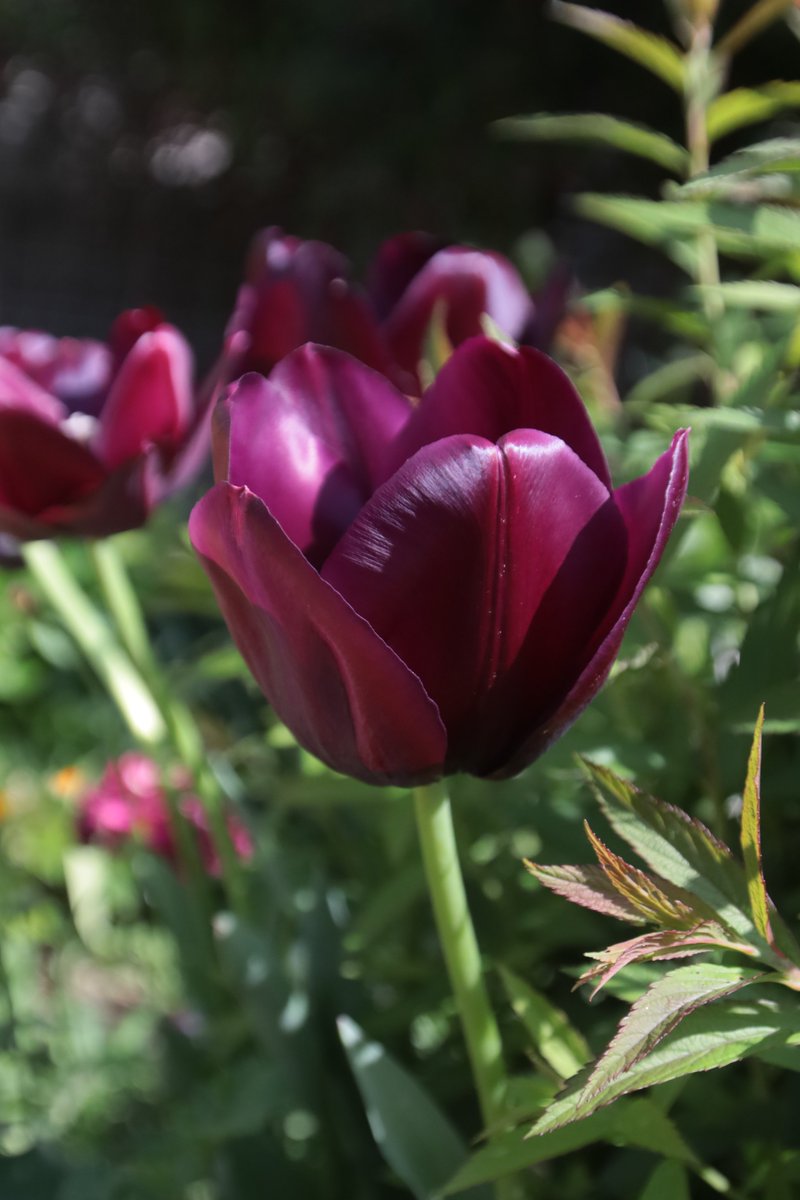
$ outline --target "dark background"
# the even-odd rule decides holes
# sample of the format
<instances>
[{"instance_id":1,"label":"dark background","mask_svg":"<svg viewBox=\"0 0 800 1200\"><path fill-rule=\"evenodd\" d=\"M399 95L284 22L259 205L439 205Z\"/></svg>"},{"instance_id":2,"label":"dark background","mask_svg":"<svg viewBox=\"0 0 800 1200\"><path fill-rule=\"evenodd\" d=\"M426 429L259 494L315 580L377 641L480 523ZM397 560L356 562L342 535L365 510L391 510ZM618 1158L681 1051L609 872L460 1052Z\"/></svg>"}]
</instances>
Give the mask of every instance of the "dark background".
<instances>
[{"instance_id":1,"label":"dark background","mask_svg":"<svg viewBox=\"0 0 800 1200\"><path fill-rule=\"evenodd\" d=\"M536 0L437 2L433 0L280 0L257 4L236 0L150 0L0 0L0 321L63 333L103 335L115 313L127 305L154 301L185 329L205 362L213 355L235 291L247 242L257 227L277 222L293 233L327 239L351 255L360 271L383 236L414 227L518 254L531 230L544 230L584 283L594 286L630 276L649 287L669 286L653 255L569 216L568 195L583 188L657 193L659 170L612 152L502 143L489 130L494 118L530 111L606 110L682 135L678 98L664 84L582 35L554 24ZM735 82L763 81L797 74L798 44L782 23L760 37L736 67ZM614 11L668 31L666 6L620 1ZM720 27L729 25L748 4L722 0Z\"/></svg>"}]
</instances>

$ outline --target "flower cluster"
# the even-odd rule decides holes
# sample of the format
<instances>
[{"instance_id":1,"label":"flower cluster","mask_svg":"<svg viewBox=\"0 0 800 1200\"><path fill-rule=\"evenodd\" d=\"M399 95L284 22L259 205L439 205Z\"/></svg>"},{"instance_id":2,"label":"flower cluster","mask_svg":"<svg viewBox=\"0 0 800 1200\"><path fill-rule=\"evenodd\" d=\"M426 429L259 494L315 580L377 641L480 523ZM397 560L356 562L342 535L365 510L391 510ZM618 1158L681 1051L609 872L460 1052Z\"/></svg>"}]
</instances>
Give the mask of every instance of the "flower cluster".
<instances>
[{"instance_id":1,"label":"flower cluster","mask_svg":"<svg viewBox=\"0 0 800 1200\"><path fill-rule=\"evenodd\" d=\"M80 840L116 849L136 839L154 853L174 864L178 858L176 841L161 771L156 763L144 754L131 752L107 764L100 781L80 797L77 820ZM210 874L219 875L220 861L211 833L206 812L199 798L191 791L192 783L186 771L179 768L170 772L167 783L177 795L177 806L194 831L202 861ZM254 850L248 829L232 814L228 814L225 821L235 851L240 858L249 860Z\"/></svg>"}]
</instances>

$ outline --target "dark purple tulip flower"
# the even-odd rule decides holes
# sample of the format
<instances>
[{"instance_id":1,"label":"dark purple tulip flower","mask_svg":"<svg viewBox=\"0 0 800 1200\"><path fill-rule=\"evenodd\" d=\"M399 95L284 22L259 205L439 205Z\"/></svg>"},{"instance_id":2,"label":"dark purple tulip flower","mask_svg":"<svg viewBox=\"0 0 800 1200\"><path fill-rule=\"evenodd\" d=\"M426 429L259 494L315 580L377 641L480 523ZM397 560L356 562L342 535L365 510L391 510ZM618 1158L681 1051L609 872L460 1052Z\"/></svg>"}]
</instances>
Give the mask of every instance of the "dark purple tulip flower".
<instances>
[{"instance_id":1,"label":"dark purple tulip flower","mask_svg":"<svg viewBox=\"0 0 800 1200\"><path fill-rule=\"evenodd\" d=\"M425 351L425 338L435 313L440 311L447 338L453 346L482 333L482 315L487 314L513 340L542 346L564 308L564 294L551 289L539 304L530 296L514 266L500 254L451 245L422 232L401 233L382 244L368 272L364 290L352 281L349 263L336 249L322 242L300 240L273 226L256 236L248 258L247 279L241 290L227 331L229 344L238 347L230 357L229 377L252 369L265 375L292 350L309 341L340 348L387 376L408 394L420 395L418 368Z\"/></svg>"},{"instance_id":2,"label":"dark purple tulip flower","mask_svg":"<svg viewBox=\"0 0 800 1200\"><path fill-rule=\"evenodd\" d=\"M103 537L144 523L152 507L187 479L206 453L207 423L192 390L192 356L184 337L152 308L128 310L116 320L108 343L55 337L39 331L0 328L0 535L26 541L66 533Z\"/></svg>"},{"instance_id":3,"label":"dark purple tulip flower","mask_svg":"<svg viewBox=\"0 0 800 1200\"><path fill-rule=\"evenodd\" d=\"M542 353L475 337L457 349L416 406L378 373L334 349L306 346L291 355L267 379L251 373L234 384L216 406L214 438L216 485L192 511L189 530L235 640L266 697L303 746L340 772L377 784L415 785L458 770L497 779L514 775L541 754L594 697L608 673L635 605L658 562L681 506L687 479L686 433L682 431L645 476L614 490L600 445L579 396L558 366Z\"/></svg>"}]
</instances>

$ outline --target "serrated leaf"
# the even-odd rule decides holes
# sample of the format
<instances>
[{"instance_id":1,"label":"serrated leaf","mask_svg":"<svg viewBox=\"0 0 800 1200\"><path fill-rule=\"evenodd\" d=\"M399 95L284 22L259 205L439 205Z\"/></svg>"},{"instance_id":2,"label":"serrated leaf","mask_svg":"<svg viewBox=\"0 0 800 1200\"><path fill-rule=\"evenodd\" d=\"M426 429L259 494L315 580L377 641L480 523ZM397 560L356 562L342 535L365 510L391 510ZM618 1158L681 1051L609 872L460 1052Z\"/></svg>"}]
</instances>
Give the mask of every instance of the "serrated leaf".
<instances>
[{"instance_id":1,"label":"serrated leaf","mask_svg":"<svg viewBox=\"0 0 800 1200\"><path fill-rule=\"evenodd\" d=\"M583 1037L570 1023L565 1014L555 1007L540 993L508 969L500 967L500 975L513 1009L526 1028L538 1053L563 1080L575 1074L591 1057L591 1052Z\"/></svg>"},{"instance_id":2,"label":"serrated leaf","mask_svg":"<svg viewBox=\"0 0 800 1200\"><path fill-rule=\"evenodd\" d=\"M710 103L707 113L707 133L711 142L739 128L765 120L787 109L800 107L800 83L794 82L774 81L756 88L745 87L733 89L721 95Z\"/></svg>"},{"instance_id":3,"label":"serrated leaf","mask_svg":"<svg viewBox=\"0 0 800 1200\"><path fill-rule=\"evenodd\" d=\"M765 204L754 208L718 201L655 201L622 196L585 193L575 198L574 204L580 214L616 229L639 241L672 250L674 240L686 248L685 239L706 232L712 234L721 251L733 255L758 258L768 254L800 251L800 213L773 205Z\"/></svg>"},{"instance_id":4,"label":"serrated leaf","mask_svg":"<svg viewBox=\"0 0 800 1200\"><path fill-rule=\"evenodd\" d=\"M685 74L683 59L677 46L664 37L641 28L613 14L559 0L552 0L551 9L552 15L561 22L584 33L636 62L660 78L679 93L683 91Z\"/></svg>"},{"instance_id":5,"label":"serrated leaf","mask_svg":"<svg viewBox=\"0 0 800 1200\"><path fill-rule=\"evenodd\" d=\"M501 136L516 140L567 141L604 145L650 160L678 175L684 175L688 166L688 154L683 148L666 135L639 124L601 113L560 114L539 113L526 116L522 115L503 119L494 124Z\"/></svg>"},{"instance_id":6,"label":"serrated leaf","mask_svg":"<svg viewBox=\"0 0 800 1200\"><path fill-rule=\"evenodd\" d=\"M545 1112L530 1132L533 1136L544 1133L591 1114L599 1107L632 1089L629 1085L636 1065L653 1054L658 1045L687 1017L701 1007L722 999L762 978L762 972L705 963L680 968L670 972L654 984L632 1006L603 1055L591 1066L582 1071Z\"/></svg>"},{"instance_id":7,"label":"serrated leaf","mask_svg":"<svg viewBox=\"0 0 800 1200\"><path fill-rule=\"evenodd\" d=\"M467 1150L458 1133L423 1088L378 1043L368 1040L362 1030L347 1016L338 1019L339 1035L365 1106L370 1128L383 1157L418 1200L431 1200L465 1161ZM473 1200L490 1200L489 1193L482 1190L473 1193Z\"/></svg>"},{"instance_id":8,"label":"serrated leaf","mask_svg":"<svg viewBox=\"0 0 800 1200\"><path fill-rule=\"evenodd\" d=\"M747 941L758 936L749 914L749 902L743 869L733 856L729 848L716 838L707 827L681 810L644 793L606 768L586 762L585 766L607 819L619 836L630 845L652 870L696 895L711 907L723 923Z\"/></svg>"},{"instance_id":9,"label":"serrated leaf","mask_svg":"<svg viewBox=\"0 0 800 1200\"><path fill-rule=\"evenodd\" d=\"M685 1168L679 1163L672 1161L660 1163L650 1177L644 1189L640 1194L639 1200L691 1200L688 1179Z\"/></svg>"},{"instance_id":10,"label":"serrated leaf","mask_svg":"<svg viewBox=\"0 0 800 1200\"><path fill-rule=\"evenodd\" d=\"M662 961L698 955L716 947L733 948L721 927L712 923L707 923L688 930L657 930L620 943L614 944L601 951L586 955L598 961L579 978L579 984L594 982L594 987L590 995L591 1000L619 971L636 962L651 961Z\"/></svg>"},{"instance_id":11,"label":"serrated leaf","mask_svg":"<svg viewBox=\"0 0 800 1200\"><path fill-rule=\"evenodd\" d=\"M762 735L764 716L763 703L758 715L748 762L743 798L741 826L741 842L751 911L755 925L763 938L772 945L773 939L769 914L769 904L763 872L761 849L760 786Z\"/></svg>"},{"instance_id":12,"label":"serrated leaf","mask_svg":"<svg viewBox=\"0 0 800 1200\"><path fill-rule=\"evenodd\" d=\"M503 1135L477 1151L442 1191L441 1196L461 1194L465 1189L479 1184L488 1183L599 1141L605 1141L636 1147L667 1156L689 1164L694 1164L694 1156L672 1121L649 1100L643 1099L632 1101L623 1100L611 1109L600 1111L585 1119L532 1139L522 1128Z\"/></svg>"},{"instance_id":13,"label":"serrated leaf","mask_svg":"<svg viewBox=\"0 0 800 1200\"><path fill-rule=\"evenodd\" d=\"M585 831L596 854L601 868L616 892L635 909L644 920L671 929L688 929L715 914L705 905L700 905L692 894L674 886L663 879L657 879L627 862L608 848L593 832L587 822L584 822Z\"/></svg>"},{"instance_id":14,"label":"serrated leaf","mask_svg":"<svg viewBox=\"0 0 800 1200\"><path fill-rule=\"evenodd\" d=\"M599 913L631 923L642 924L645 919L633 905L618 893L600 867L593 865L541 865L526 861L526 867L543 886L573 903Z\"/></svg>"}]
</instances>

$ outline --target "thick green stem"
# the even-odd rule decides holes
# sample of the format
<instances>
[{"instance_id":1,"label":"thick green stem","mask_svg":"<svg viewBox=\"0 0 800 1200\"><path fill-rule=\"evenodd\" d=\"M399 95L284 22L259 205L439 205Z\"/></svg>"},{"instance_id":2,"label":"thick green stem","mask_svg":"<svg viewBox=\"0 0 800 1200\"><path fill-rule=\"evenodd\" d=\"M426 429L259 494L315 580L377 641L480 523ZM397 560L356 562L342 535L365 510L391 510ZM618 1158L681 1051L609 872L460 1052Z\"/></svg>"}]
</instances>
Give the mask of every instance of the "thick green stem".
<instances>
[{"instance_id":1,"label":"thick green stem","mask_svg":"<svg viewBox=\"0 0 800 1200\"><path fill-rule=\"evenodd\" d=\"M414 789L416 818L426 876L440 941L460 1017L484 1122L488 1126L501 1115L504 1100L505 1074L499 1030L489 1002L478 945L468 907L458 856L449 797L443 783Z\"/></svg>"},{"instance_id":2,"label":"thick green stem","mask_svg":"<svg viewBox=\"0 0 800 1200\"><path fill-rule=\"evenodd\" d=\"M139 672L117 642L110 628L80 587L56 545L50 542L40 541L27 544L23 551L27 565L45 595L105 686L137 740L148 745L157 745L166 736L166 725L156 702Z\"/></svg>"}]
</instances>

